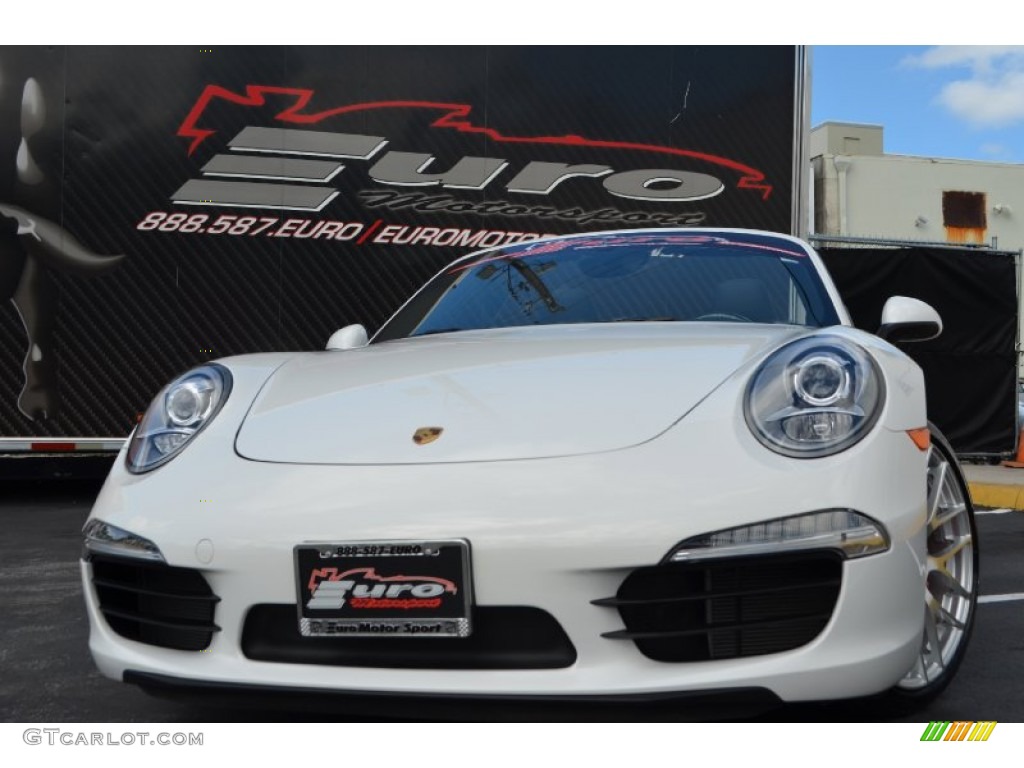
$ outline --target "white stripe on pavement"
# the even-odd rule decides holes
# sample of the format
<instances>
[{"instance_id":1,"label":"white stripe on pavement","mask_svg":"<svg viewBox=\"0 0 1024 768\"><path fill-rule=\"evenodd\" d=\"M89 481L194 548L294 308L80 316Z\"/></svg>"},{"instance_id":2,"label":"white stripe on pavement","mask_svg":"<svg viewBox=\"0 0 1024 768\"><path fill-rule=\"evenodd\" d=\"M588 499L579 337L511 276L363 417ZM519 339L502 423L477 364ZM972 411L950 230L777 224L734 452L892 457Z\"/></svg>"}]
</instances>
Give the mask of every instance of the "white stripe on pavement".
<instances>
[{"instance_id":1,"label":"white stripe on pavement","mask_svg":"<svg viewBox=\"0 0 1024 768\"><path fill-rule=\"evenodd\" d=\"M1007 593L1009 594L991 595L979 596L978 601L980 603L992 603L1024 600L1024 593Z\"/></svg>"},{"instance_id":2,"label":"white stripe on pavement","mask_svg":"<svg viewBox=\"0 0 1024 768\"><path fill-rule=\"evenodd\" d=\"M976 515L997 514L1004 514L1013 511L1012 509L1008 508L996 508L998 509L984 510L976 510L975 513Z\"/></svg>"}]
</instances>

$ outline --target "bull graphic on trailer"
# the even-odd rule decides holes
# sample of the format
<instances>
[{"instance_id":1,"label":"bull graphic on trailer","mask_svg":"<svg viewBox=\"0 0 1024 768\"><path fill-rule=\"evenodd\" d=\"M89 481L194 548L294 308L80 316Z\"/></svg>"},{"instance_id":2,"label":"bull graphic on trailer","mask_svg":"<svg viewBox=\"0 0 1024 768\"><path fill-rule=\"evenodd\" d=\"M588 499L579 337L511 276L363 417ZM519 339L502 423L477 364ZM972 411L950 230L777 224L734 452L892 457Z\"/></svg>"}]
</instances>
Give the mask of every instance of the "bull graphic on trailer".
<instances>
[{"instance_id":1,"label":"bull graphic on trailer","mask_svg":"<svg viewBox=\"0 0 1024 768\"><path fill-rule=\"evenodd\" d=\"M59 224L42 213L50 202L46 198L47 191L62 171L38 159L33 147L38 142L46 142L47 132L61 131L60 121L53 118L42 86L37 79L30 77L24 81L20 106L20 137L15 156L2 159L14 166L16 180L7 199L0 200L0 300L11 300L27 336L23 362L24 382L17 398L17 408L24 416L35 421L56 418L60 400L56 382L54 324L56 311L55 286L44 266L58 272L87 277L101 273L120 262L122 255L100 255L85 247Z\"/></svg>"}]
</instances>

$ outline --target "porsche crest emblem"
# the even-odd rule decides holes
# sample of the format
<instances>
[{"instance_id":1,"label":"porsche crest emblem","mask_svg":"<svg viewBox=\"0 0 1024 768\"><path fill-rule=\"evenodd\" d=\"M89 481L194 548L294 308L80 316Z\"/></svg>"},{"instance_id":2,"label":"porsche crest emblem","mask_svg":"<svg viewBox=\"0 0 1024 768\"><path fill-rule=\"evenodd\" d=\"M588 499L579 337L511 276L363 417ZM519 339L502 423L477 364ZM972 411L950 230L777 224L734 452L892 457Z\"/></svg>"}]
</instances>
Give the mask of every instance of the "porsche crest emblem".
<instances>
[{"instance_id":1,"label":"porsche crest emblem","mask_svg":"<svg viewBox=\"0 0 1024 768\"><path fill-rule=\"evenodd\" d=\"M413 442L418 445L425 445L436 441L442 434L444 428L438 427L422 427L416 430L412 438Z\"/></svg>"}]
</instances>

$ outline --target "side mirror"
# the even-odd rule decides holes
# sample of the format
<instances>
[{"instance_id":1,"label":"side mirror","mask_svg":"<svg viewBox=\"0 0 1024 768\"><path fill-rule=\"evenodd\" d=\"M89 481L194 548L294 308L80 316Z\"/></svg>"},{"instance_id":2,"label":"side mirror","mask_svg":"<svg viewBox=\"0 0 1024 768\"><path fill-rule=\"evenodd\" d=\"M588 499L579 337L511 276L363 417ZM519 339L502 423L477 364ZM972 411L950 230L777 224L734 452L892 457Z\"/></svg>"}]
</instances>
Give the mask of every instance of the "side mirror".
<instances>
[{"instance_id":1,"label":"side mirror","mask_svg":"<svg viewBox=\"0 0 1024 768\"><path fill-rule=\"evenodd\" d=\"M328 340L326 347L327 350L347 350L366 346L368 342L368 337L367 332L364 326L360 324L353 324L344 327L333 333Z\"/></svg>"},{"instance_id":2,"label":"side mirror","mask_svg":"<svg viewBox=\"0 0 1024 768\"><path fill-rule=\"evenodd\" d=\"M876 335L891 342L901 342L922 341L935 338L941 334L943 327L941 318L934 308L922 301L910 297L894 296L887 300L882 310L881 325Z\"/></svg>"}]
</instances>

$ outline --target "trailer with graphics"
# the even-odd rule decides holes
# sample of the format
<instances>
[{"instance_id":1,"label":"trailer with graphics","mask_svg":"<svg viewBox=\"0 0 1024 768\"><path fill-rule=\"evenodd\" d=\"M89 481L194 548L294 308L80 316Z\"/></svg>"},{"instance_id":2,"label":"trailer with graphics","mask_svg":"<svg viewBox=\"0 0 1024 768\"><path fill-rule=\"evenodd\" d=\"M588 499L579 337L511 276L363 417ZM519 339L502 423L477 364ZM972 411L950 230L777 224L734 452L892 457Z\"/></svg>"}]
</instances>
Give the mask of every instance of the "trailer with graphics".
<instances>
[{"instance_id":1,"label":"trailer with graphics","mask_svg":"<svg viewBox=\"0 0 1024 768\"><path fill-rule=\"evenodd\" d=\"M474 249L578 231L666 226L730 226L803 234L806 59L802 47L384 48L5 48L0 51L0 453L117 450L154 394L174 375L205 360L239 353L322 348L332 331L356 321L373 330L423 282L450 260Z\"/></svg>"}]
</instances>

